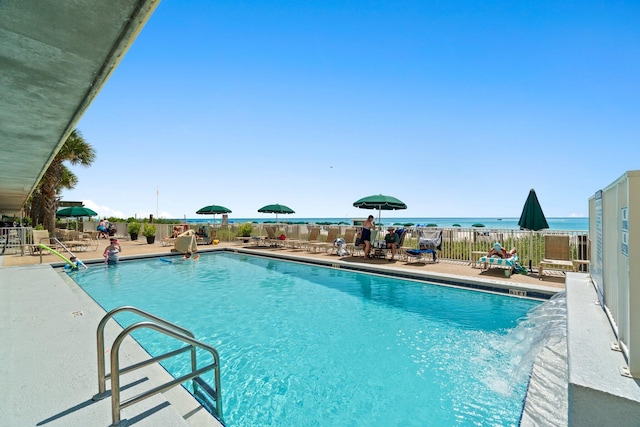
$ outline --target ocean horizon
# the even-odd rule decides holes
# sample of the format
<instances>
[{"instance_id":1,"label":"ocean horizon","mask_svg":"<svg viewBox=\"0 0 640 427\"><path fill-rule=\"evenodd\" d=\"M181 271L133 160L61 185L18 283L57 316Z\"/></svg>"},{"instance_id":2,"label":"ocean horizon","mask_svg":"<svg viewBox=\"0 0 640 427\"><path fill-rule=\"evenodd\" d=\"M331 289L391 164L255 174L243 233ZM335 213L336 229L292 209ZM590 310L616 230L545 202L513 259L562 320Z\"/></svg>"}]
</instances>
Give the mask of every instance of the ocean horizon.
<instances>
[{"instance_id":1,"label":"ocean horizon","mask_svg":"<svg viewBox=\"0 0 640 427\"><path fill-rule=\"evenodd\" d=\"M463 228L469 228L476 224L483 224L486 228L521 229L518 225L519 217L510 218L484 217L405 217L387 218L383 216L379 222L384 226L396 226L410 224L414 226L425 226L429 224L434 224L438 227L452 227L458 225ZM589 227L589 217L559 217L555 218L546 218L551 230L587 231ZM281 215L277 217L279 223L289 224L304 223L327 224L353 224L354 217L304 218L298 218L287 215ZM229 218L229 223L275 223L275 215L270 217L252 218ZM186 223L199 223L220 224L222 220L218 214L215 219L204 216L199 218L186 218ZM363 215L357 219L364 218L368 215Z\"/></svg>"}]
</instances>

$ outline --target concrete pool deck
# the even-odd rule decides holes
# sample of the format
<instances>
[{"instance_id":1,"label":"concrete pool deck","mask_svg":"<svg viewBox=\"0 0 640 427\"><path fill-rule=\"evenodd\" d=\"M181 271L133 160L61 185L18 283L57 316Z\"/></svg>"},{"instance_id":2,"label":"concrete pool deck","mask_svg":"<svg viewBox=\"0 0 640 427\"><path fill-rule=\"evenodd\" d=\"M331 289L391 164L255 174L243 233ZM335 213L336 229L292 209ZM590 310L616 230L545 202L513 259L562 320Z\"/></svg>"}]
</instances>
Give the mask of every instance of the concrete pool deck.
<instances>
[{"instance_id":1,"label":"concrete pool deck","mask_svg":"<svg viewBox=\"0 0 640 427\"><path fill-rule=\"evenodd\" d=\"M105 312L57 267L61 260L53 255L44 255L42 265L39 256L4 255L0 257L0 297L2 301L0 337L5 344L0 352L5 362L0 370L0 379L3 385L0 397L5 404L0 409L0 417L6 425L66 426L111 425L111 399L93 402L91 398L97 393L96 328ZM506 278L499 269L484 273L466 264L442 261L436 264L410 264L400 261L393 263L383 260L366 260L360 257L338 257L333 255L229 244L198 247L203 252L210 250L230 250L267 256L284 257L296 260L422 279L437 278L446 282L463 282L495 288L504 288L552 294L564 289L564 277L552 277L539 280L536 275L516 275ZM177 387L123 410L122 418L137 426L214 426L220 424L198 405L184 389ZM122 383L132 385L124 399L161 383L168 374L161 368L153 365L137 374L126 374ZM155 244L149 245L141 241L122 241L123 257L170 255L170 248ZM120 350L122 365L127 366L143 359L144 352L130 339ZM100 261L106 242L101 242L100 248L94 252L79 253L79 258L88 263L92 260ZM121 329L111 321L105 332L107 348Z\"/></svg>"}]
</instances>

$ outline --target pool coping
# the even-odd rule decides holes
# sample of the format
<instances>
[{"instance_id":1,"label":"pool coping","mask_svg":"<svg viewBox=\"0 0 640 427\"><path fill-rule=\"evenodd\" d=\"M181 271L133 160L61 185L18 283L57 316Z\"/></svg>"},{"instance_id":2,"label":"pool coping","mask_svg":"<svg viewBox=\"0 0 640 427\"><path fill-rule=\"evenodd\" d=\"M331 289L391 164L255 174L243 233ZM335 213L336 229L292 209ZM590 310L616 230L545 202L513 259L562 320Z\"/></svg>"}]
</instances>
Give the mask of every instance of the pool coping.
<instances>
[{"instance_id":1,"label":"pool coping","mask_svg":"<svg viewBox=\"0 0 640 427\"><path fill-rule=\"evenodd\" d=\"M0 340L11 344L0 347L0 355L6 363L0 369L0 399L7 403L0 408L0 418L9 425L45 425L49 427L83 427L87 425L111 425L111 398L93 401L92 397L97 394L96 327L106 312L79 286L64 272L48 264L5 268L0 269L0 293L2 304L0 312ZM210 414L182 387L175 387L122 410L121 419L140 427L200 426L205 427L221 427L220 423ZM154 364L123 376L122 383L123 391L122 398L126 399L169 381L171 377L160 365ZM149 357L147 353L129 336L123 343L120 352L121 366L128 366ZM115 337L123 330L116 322L108 322L105 331L107 353Z\"/></svg>"}]
</instances>

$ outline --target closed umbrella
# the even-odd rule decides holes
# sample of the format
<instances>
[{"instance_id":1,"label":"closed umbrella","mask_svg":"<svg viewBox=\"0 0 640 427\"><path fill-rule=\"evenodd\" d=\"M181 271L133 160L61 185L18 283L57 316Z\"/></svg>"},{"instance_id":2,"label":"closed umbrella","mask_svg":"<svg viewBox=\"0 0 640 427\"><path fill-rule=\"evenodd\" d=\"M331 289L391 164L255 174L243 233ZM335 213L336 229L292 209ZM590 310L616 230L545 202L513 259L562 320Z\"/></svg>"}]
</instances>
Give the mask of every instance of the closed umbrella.
<instances>
[{"instance_id":1,"label":"closed umbrella","mask_svg":"<svg viewBox=\"0 0 640 427\"><path fill-rule=\"evenodd\" d=\"M536 231L549 228L546 218L543 212L534 189L531 189L525 202L521 216L517 224L524 230ZM530 233L529 271L532 271L533 234L534 233Z\"/></svg>"},{"instance_id":2,"label":"closed umbrella","mask_svg":"<svg viewBox=\"0 0 640 427\"><path fill-rule=\"evenodd\" d=\"M270 204L272 205L267 205L259 209L258 208L258 212L263 213L276 213L276 227L278 223L278 214L292 214L296 212L287 206L279 204Z\"/></svg>"},{"instance_id":3,"label":"closed umbrella","mask_svg":"<svg viewBox=\"0 0 640 427\"><path fill-rule=\"evenodd\" d=\"M72 206L61 209L56 212L56 217L76 217L74 218L83 217L87 217L98 216L97 212L85 207L81 206ZM76 232L78 227L77 224L77 219L76 222Z\"/></svg>"},{"instance_id":4,"label":"closed umbrella","mask_svg":"<svg viewBox=\"0 0 640 427\"><path fill-rule=\"evenodd\" d=\"M210 205L202 208L197 211L196 214L212 214L213 216L214 224L215 222L215 215L218 214L225 214L233 212L229 209L223 206L215 205Z\"/></svg>"},{"instance_id":5,"label":"closed umbrella","mask_svg":"<svg viewBox=\"0 0 640 427\"><path fill-rule=\"evenodd\" d=\"M353 203L354 207L365 209L376 209L379 211L378 220L378 224L380 224L381 210L394 210L407 209L407 204L394 197L380 194L378 195L374 195L362 198Z\"/></svg>"}]
</instances>

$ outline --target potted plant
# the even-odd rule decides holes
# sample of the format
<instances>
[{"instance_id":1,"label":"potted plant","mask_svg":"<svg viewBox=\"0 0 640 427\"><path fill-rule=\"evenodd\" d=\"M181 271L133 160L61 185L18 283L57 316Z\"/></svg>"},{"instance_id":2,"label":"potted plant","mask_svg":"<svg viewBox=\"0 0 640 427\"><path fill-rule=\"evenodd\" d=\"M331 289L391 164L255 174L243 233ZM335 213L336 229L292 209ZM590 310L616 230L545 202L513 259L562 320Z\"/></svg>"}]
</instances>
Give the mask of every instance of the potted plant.
<instances>
[{"instance_id":1,"label":"potted plant","mask_svg":"<svg viewBox=\"0 0 640 427\"><path fill-rule=\"evenodd\" d=\"M148 244L153 244L155 240L156 228L156 226L152 224L145 224L143 232L143 234L146 238Z\"/></svg>"},{"instance_id":2,"label":"potted plant","mask_svg":"<svg viewBox=\"0 0 640 427\"><path fill-rule=\"evenodd\" d=\"M128 224L128 226L127 230L130 235L131 240L133 241L138 239L138 235L140 231L141 226L140 223L134 222Z\"/></svg>"},{"instance_id":3,"label":"potted plant","mask_svg":"<svg viewBox=\"0 0 640 427\"><path fill-rule=\"evenodd\" d=\"M245 243L249 242L249 238L250 238L253 227L251 223L246 223L241 225L240 225L238 229L238 232L241 237L247 237L244 240Z\"/></svg>"}]
</instances>

